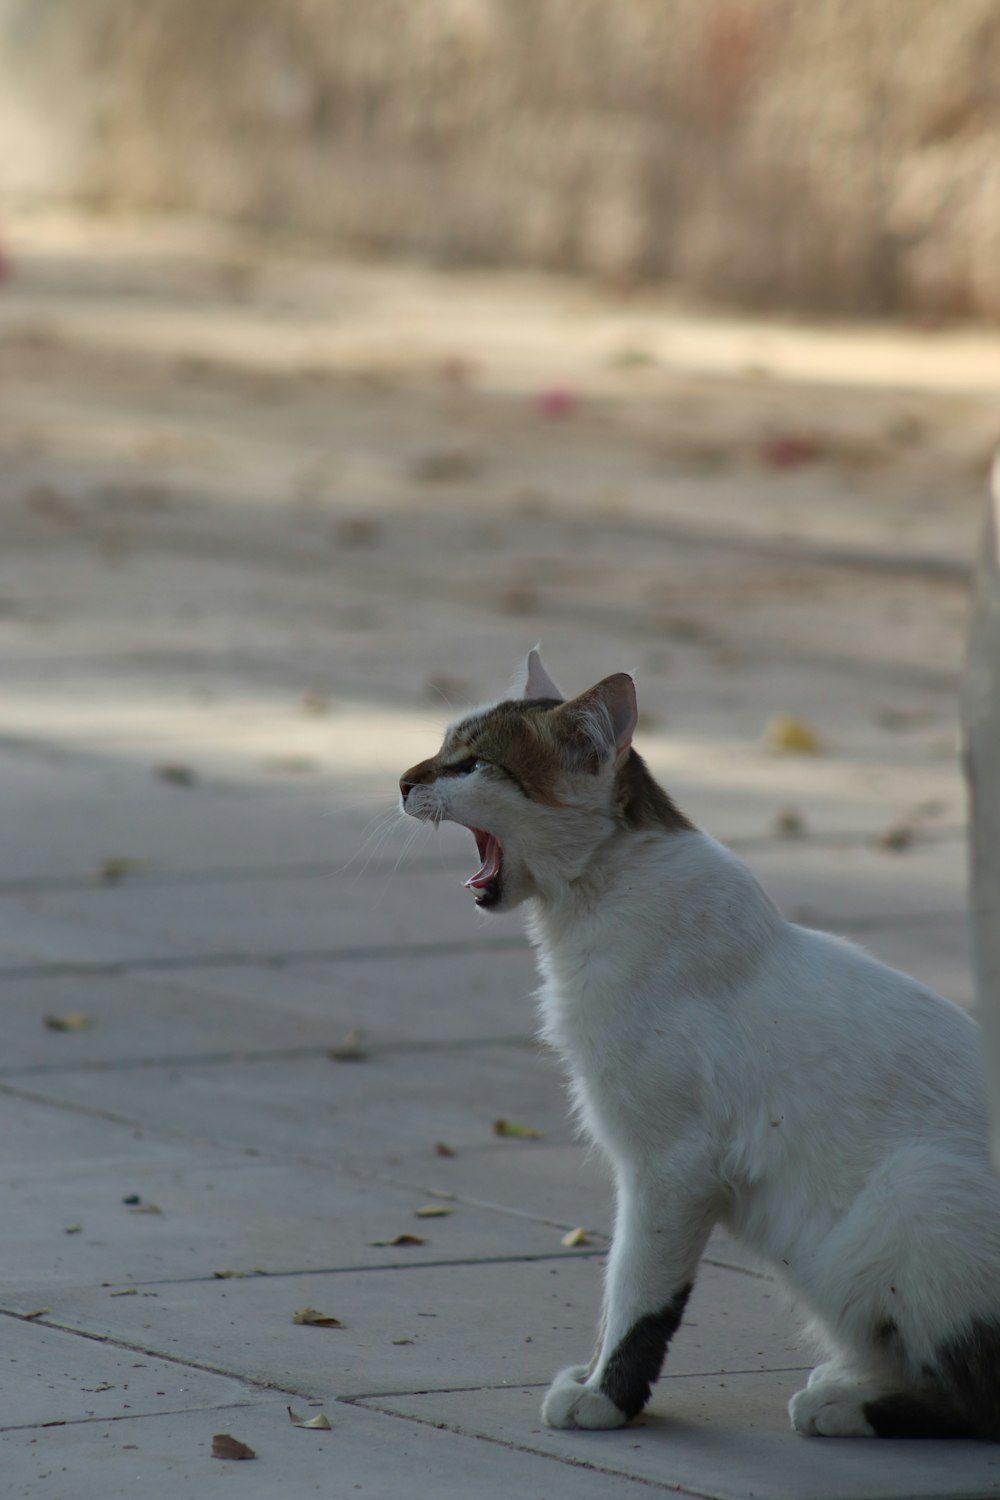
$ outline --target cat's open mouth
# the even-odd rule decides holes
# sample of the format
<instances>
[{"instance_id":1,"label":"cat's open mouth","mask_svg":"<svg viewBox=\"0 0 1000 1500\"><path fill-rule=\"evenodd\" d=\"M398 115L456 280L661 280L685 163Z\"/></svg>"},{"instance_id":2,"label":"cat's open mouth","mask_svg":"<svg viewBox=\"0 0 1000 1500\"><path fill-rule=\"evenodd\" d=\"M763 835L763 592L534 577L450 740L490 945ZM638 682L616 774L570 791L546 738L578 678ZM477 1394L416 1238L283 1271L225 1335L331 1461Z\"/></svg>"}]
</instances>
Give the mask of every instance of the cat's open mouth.
<instances>
[{"instance_id":1,"label":"cat's open mouth","mask_svg":"<svg viewBox=\"0 0 1000 1500\"><path fill-rule=\"evenodd\" d=\"M500 901L502 886L502 868L503 852L495 836L479 829L469 827L476 840L482 867L463 884L474 892L476 904L482 907L492 907Z\"/></svg>"}]
</instances>

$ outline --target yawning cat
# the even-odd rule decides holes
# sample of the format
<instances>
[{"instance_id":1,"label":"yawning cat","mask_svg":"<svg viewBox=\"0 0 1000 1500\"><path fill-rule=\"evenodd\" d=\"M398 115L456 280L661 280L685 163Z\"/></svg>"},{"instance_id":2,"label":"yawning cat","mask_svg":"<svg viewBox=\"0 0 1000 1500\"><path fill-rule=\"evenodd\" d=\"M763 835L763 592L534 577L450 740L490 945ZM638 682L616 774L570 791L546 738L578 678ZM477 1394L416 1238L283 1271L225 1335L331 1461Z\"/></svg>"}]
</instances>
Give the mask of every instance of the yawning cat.
<instances>
[{"instance_id":1,"label":"yawning cat","mask_svg":"<svg viewBox=\"0 0 1000 1500\"><path fill-rule=\"evenodd\" d=\"M402 808L417 819L463 823L476 838L482 867L467 883L480 907L503 912L525 902L544 982L540 994L546 1036L565 1061L581 1122L614 1166L618 1201L598 1348L590 1364L559 1373L544 1400L543 1419L555 1427L616 1428L642 1411L682 1315L709 1232L719 1222L785 1278L811 1313L831 1352L789 1404L793 1427L808 1434L892 1437L970 1435L1000 1440L1000 1187L988 1159L986 1112L977 1027L961 1010L846 942L785 921L741 861L692 825L653 779L632 745L637 703L631 677L617 673L566 703L533 651L526 664L523 698L478 709L449 728L439 753L401 778Z\"/></svg>"}]
</instances>

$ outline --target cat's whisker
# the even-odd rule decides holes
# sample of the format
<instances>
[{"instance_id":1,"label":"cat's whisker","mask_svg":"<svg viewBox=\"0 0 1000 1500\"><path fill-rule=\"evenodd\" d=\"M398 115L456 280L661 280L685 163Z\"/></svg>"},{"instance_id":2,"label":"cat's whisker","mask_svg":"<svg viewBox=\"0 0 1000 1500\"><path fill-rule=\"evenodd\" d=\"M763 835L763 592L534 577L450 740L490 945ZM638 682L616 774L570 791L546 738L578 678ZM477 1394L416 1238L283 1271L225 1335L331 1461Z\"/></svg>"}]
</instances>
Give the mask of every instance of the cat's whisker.
<instances>
[{"instance_id":1,"label":"cat's whisker","mask_svg":"<svg viewBox=\"0 0 1000 1500\"><path fill-rule=\"evenodd\" d=\"M448 711L449 717L454 718L456 714L456 709L449 696L442 686L438 681L431 679L427 685L429 690L438 696Z\"/></svg>"},{"instance_id":2,"label":"cat's whisker","mask_svg":"<svg viewBox=\"0 0 1000 1500\"><path fill-rule=\"evenodd\" d=\"M362 841L341 867L334 873L341 874L346 873L356 865L360 866L357 871L357 878L361 877L378 857L394 832L402 815L397 807L385 808L367 823Z\"/></svg>"},{"instance_id":3,"label":"cat's whisker","mask_svg":"<svg viewBox=\"0 0 1000 1500\"><path fill-rule=\"evenodd\" d=\"M420 836L422 825L412 820L408 820L410 825L407 834L391 869L387 871L380 885L373 905L377 907L384 900L390 886L398 872L402 863L409 853L416 839Z\"/></svg>"}]
</instances>

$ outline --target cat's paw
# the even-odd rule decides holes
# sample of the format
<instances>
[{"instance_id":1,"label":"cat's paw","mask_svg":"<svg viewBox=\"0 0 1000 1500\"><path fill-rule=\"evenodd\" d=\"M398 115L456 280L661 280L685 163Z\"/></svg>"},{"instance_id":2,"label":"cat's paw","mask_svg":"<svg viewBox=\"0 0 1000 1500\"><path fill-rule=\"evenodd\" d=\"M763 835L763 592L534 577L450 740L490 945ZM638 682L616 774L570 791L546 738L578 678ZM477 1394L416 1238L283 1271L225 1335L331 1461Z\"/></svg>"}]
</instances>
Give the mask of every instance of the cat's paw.
<instances>
[{"instance_id":1,"label":"cat's paw","mask_svg":"<svg viewBox=\"0 0 1000 1500\"><path fill-rule=\"evenodd\" d=\"M798 1392L789 1402L789 1413L793 1428L804 1435L824 1436L871 1437L877 1435L864 1414L861 1393L856 1385L848 1386L819 1381Z\"/></svg>"},{"instance_id":2,"label":"cat's paw","mask_svg":"<svg viewBox=\"0 0 1000 1500\"><path fill-rule=\"evenodd\" d=\"M547 1425L557 1428L610 1429L623 1425L628 1417L598 1388L588 1384L588 1367L580 1366L565 1369L556 1376L545 1397L542 1407L542 1418Z\"/></svg>"}]
</instances>

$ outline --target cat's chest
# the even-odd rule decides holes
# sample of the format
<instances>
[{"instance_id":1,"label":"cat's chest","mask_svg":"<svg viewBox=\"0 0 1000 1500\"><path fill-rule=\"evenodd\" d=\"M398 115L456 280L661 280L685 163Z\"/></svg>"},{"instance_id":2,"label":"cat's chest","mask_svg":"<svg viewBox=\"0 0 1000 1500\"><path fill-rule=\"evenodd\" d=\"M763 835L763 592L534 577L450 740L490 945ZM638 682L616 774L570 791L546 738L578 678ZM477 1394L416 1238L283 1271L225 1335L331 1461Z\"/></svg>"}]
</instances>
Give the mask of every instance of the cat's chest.
<instances>
[{"instance_id":1,"label":"cat's chest","mask_svg":"<svg viewBox=\"0 0 1000 1500\"><path fill-rule=\"evenodd\" d=\"M705 1011L652 939L644 945L639 933L623 947L620 928L598 922L569 942L539 946L539 965L544 981L539 994L544 1036L560 1056L570 1076L573 1093L589 1133L616 1156L626 1157L644 1142L665 1144L704 1107L707 1039L702 1036Z\"/></svg>"},{"instance_id":2,"label":"cat's chest","mask_svg":"<svg viewBox=\"0 0 1000 1500\"><path fill-rule=\"evenodd\" d=\"M671 995L661 976L651 975L594 934L594 941L581 942L544 954L540 966L544 981L539 996L545 1037L566 1063L575 1082L592 1097L616 1096L621 1105L630 1097L638 1101L649 1087L662 1088L676 1072L688 1066L679 1053L685 1050L684 1040L673 1033Z\"/></svg>"},{"instance_id":3,"label":"cat's chest","mask_svg":"<svg viewBox=\"0 0 1000 1500\"><path fill-rule=\"evenodd\" d=\"M631 1030L636 1018L631 1000L635 990L625 965L598 938L569 943L542 950L538 960L544 983L539 994L546 1037L573 1066L582 1069L597 1059L609 1060L617 1054L616 1039L626 1030Z\"/></svg>"}]
</instances>

